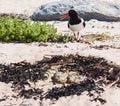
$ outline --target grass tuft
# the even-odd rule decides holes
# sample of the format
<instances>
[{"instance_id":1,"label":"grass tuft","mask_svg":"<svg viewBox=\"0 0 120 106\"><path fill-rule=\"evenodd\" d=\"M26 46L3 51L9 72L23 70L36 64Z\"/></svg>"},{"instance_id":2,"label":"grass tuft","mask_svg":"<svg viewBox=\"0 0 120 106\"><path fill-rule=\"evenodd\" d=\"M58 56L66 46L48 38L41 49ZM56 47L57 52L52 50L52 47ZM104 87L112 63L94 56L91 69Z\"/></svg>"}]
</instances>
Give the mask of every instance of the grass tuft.
<instances>
[{"instance_id":1,"label":"grass tuft","mask_svg":"<svg viewBox=\"0 0 120 106\"><path fill-rule=\"evenodd\" d=\"M99 33L95 34L91 34L84 37L86 41L90 42L97 41L104 41L110 39L110 37L108 33Z\"/></svg>"}]
</instances>

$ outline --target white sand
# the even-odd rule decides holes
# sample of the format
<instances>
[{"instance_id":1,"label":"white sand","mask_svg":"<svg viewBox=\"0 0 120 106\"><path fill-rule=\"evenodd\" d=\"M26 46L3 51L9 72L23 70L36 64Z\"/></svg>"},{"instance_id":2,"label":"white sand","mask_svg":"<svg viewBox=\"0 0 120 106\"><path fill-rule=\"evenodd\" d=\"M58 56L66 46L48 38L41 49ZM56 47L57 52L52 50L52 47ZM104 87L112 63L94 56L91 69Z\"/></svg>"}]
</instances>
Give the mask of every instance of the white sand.
<instances>
[{"instance_id":1,"label":"white sand","mask_svg":"<svg viewBox=\"0 0 120 106\"><path fill-rule=\"evenodd\" d=\"M59 0L0 0L0 13L16 13L20 14L23 13L27 14L32 15L32 14L36 9L37 8L41 5L52 2L57 1Z\"/></svg>"},{"instance_id":2,"label":"white sand","mask_svg":"<svg viewBox=\"0 0 120 106\"><path fill-rule=\"evenodd\" d=\"M99 49L91 48L90 46L100 45L102 44L111 45L115 45L119 47L120 47L120 43L119 41L115 41L111 42L112 41L107 41L105 42L94 42L94 44L88 45L89 44L79 43L75 43L77 42L64 44L62 43L44 43L48 46L40 46L38 45L42 43L32 43L28 44L18 43L0 43L0 63L4 64L4 63L8 64L9 63L19 62L25 60L29 62L33 63L40 60L46 55L57 55L78 54L88 56L88 55L92 55L96 56L103 57L108 60L112 61L117 64L120 65L120 49L111 48L107 49L97 50ZM57 0L5 0L0 0L0 13L9 13L13 12L14 13L21 13L26 12L30 14L40 5L46 3L51 2ZM89 33L97 33L106 32L110 33L111 36L118 35L119 38L120 36L120 23L118 22L102 22L94 20L92 20L87 22L87 27L82 31L82 35L85 35ZM22 98L16 99L12 97L13 92L11 91L10 84L7 84L0 82L0 99L5 98L4 95L8 96L8 98L6 101L0 102L0 106L19 106L23 102L28 105L31 106L40 106L39 101L32 100L27 100ZM83 93L83 95L64 98L65 97L60 98L55 104L51 104L51 106L95 106L100 103L98 102L90 102L89 100L90 98ZM119 102L120 94L120 89L116 88L109 88L111 89L105 91L105 93L101 96L107 100L107 102L104 106L120 106L120 100ZM67 22L57 22L56 21L55 26L58 30L58 34L60 32L69 34L71 33L67 28ZM50 88L52 85L48 81L48 86L46 82L40 82L44 84L46 84L45 88ZM43 106L48 106L51 101L47 100L43 102ZM91 27L94 26L94 28Z\"/></svg>"},{"instance_id":3,"label":"white sand","mask_svg":"<svg viewBox=\"0 0 120 106\"><path fill-rule=\"evenodd\" d=\"M74 43L59 44L55 43L45 43L49 46L39 46L38 47L39 43L26 44L22 44L6 43L4 44L0 44L0 63L6 63L6 64L10 63L19 62L25 60L29 62L35 63L33 62L41 60L45 55L60 55L75 54L86 55L84 56L93 55L99 57L103 57L120 65L120 49L112 49L114 48L99 50L89 47L90 46L86 44Z\"/></svg>"}]
</instances>

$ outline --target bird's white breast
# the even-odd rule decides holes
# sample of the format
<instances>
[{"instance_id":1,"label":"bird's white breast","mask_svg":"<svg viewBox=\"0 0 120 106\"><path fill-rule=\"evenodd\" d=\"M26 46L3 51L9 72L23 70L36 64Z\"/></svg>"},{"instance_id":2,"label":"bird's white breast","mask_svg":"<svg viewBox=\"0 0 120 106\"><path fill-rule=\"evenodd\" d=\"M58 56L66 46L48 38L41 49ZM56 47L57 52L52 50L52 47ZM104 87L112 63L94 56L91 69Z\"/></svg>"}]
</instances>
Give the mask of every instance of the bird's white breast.
<instances>
[{"instance_id":1,"label":"bird's white breast","mask_svg":"<svg viewBox=\"0 0 120 106\"><path fill-rule=\"evenodd\" d=\"M83 22L84 24L84 20L82 19L81 19L81 23L73 25L72 25L68 23L69 25L69 29L73 31L73 32L77 32L81 31L84 27Z\"/></svg>"}]
</instances>

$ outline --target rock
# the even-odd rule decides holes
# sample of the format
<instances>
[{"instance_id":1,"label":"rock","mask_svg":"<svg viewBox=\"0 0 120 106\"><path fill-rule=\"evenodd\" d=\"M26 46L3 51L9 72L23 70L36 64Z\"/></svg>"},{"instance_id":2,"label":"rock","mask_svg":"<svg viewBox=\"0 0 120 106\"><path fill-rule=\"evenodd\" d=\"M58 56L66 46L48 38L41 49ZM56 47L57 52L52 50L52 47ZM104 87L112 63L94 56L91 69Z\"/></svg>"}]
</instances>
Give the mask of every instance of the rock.
<instances>
[{"instance_id":1,"label":"rock","mask_svg":"<svg viewBox=\"0 0 120 106\"><path fill-rule=\"evenodd\" d=\"M81 81L79 75L80 77L79 73L71 71L72 72L69 72L67 79L68 79L67 82L70 83L80 83Z\"/></svg>"},{"instance_id":2,"label":"rock","mask_svg":"<svg viewBox=\"0 0 120 106\"><path fill-rule=\"evenodd\" d=\"M86 80L87 79L86 76L81 75L77 72L74 72L72 71L68 73L67 82L68 83L70 84L71 82L71 84L74 83L80 84L81 82Z\"/></svg>"},{"instance_id":3,"label":"rock","mask_svg":"<svg viewBox=\"0 0 120 106\"><path fill-rule=\"evenodd\" d=\"M69 71L71 72L57 72L53 75L52 80L54 83L57 83L65 85L66 84L70 84L77 83L78 84L87 79L86 78L86 77L81 75L80 76L78 72Z\"/></svg>"},{"instance_id":4,"label":"rock","mask_svg":"<svg viewBox=\"0 0 120 106\"><path fill-rule=\"evenodd\" d=\"M60 1L54 2L48 4L42 5L36 10L32 16L32 19L35 20L48 20L46 21L53 20L59 20L60 13L61 14L68 12L68 10L73 9L77 11L78 11L79 15L85 19L86 20L95 19L107 21L116 21L120 20L120 1L118 0L63 0L65 1L61 0Z\"/></svg>"},{"instance_id":5,"label":"rock","mask_svg":"<svg viewBox=\"0 0 120 106\"><path fill-rule=\"evenodd\" d=\"M56 72L53 77L52 80L53 78L53 82L58 83L65 84L67 81L68 73L64 72Z\"/></svg>"}]
</instances>

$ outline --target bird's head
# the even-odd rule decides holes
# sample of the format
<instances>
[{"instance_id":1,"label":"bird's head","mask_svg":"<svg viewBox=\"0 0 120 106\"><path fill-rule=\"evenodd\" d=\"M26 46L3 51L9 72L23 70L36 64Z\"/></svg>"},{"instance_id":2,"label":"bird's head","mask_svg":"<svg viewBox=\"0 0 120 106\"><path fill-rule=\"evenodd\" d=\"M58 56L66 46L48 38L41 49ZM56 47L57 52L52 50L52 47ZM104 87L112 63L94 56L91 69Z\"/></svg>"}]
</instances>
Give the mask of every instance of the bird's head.
<instances>
[{"instance_id":1,"label":"bird's head","mask_svg":"<svg viewBox=\"0 0 120 106\"><path fill-rule=\"evenodd\" d=\"M60 18L62 20L68 17L73 17L78 15L76 11L74 10L69 10L68 13L61 15Z\"/></svg>"},{"instance_id":2,"label":"bird's head","mask_svg":"<svg viewBox=\"0 0 120 106\"><path fill-rule=\"evenodd\" d=\"M76 11L74 10L69 10L68 13L70 17L73 17L78 15Z\"/></svg>"}]
</instances>

